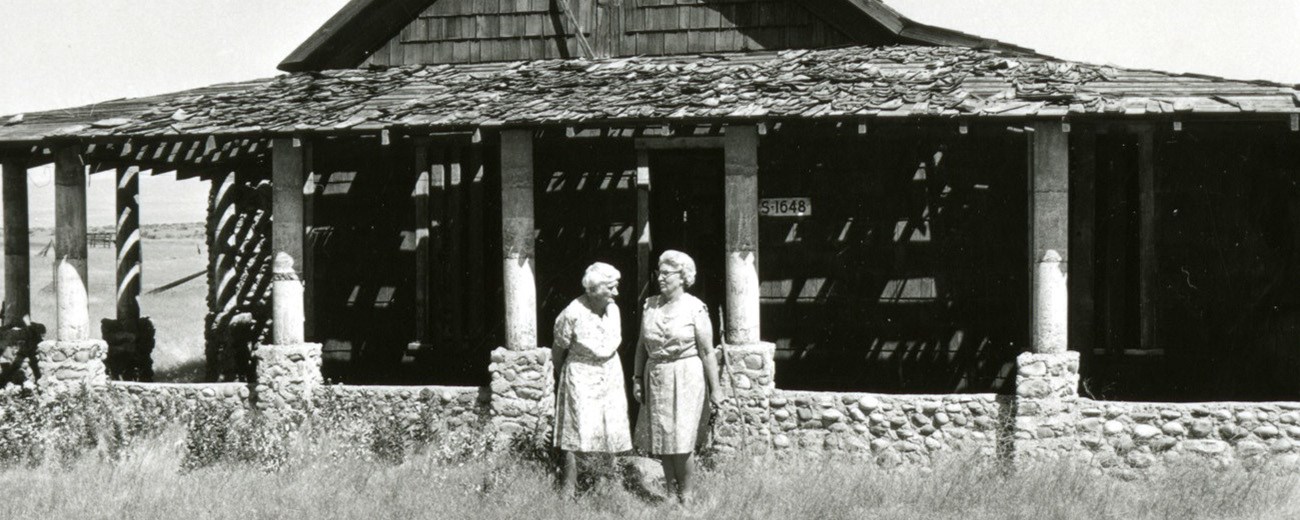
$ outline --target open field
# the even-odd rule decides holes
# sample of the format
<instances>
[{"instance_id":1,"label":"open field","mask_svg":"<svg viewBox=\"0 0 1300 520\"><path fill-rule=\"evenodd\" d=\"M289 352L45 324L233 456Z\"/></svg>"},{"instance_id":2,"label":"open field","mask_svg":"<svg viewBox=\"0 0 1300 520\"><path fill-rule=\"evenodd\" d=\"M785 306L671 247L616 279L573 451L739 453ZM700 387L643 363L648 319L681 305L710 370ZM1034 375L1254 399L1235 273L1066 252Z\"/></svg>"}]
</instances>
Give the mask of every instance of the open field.
<instances>
[{"instance_id":1,"label":"open field","mask_svg":"<svg viewBox=\"0 0 1300 520\"><path fill-rule=\"evenodd\" d=\"M154 289L205 269L207 258L201 223L187 224L145 225L142 230L143 269L142 314L153 318L157 330L156 345L153 357L157 381L199 381L203 372L203 322L206 311L206 278L201 276L159 294L146 294ZM40 252L52 241L52 229L37 229L31 234L32 318L53 330L55 311L52 267L54 256L52 249L43 257ZM115 249L111 247L92 247L88 249L90 289L89 300L93 332L97 337L99 319L115 317ZM112 229L92 229L91 233L110 231Z\"/></svg>"},{"instance_id":2,"label":"open field","mask_svg":"<svg viewBox=\"0 0 1300 520\"><path fill-rule=\"evenodd\" d=\"M966 460L948 460L931 472L890 470L833 459L735 459L703 472L699 494L693 506L650 500L625 488L612 470L590 480L576 500L561 499L553 488L554 479L543 464L513 455L487 455L454 460L428 453L418 454L397 465L362 457L321 457L328 443L295 443L287 464L278 471L265 471L241 464L220 464L186 472L178 471L185 452L184 433L175 430L126 451L116 463L93 453L66 465L54 464L0 469L0 486L8 497L0 518L142 518L231 519L307 518L598 519L708 518L713 519L783 518L978 519L1292 519L1300 515L1296 478L1271 476L1263 472L1191 470L1148 481L1129 482L1092 476L1085 470L1068 466L1032 468L1007 475L997 468Z\"/></svg>"}]
</instances>

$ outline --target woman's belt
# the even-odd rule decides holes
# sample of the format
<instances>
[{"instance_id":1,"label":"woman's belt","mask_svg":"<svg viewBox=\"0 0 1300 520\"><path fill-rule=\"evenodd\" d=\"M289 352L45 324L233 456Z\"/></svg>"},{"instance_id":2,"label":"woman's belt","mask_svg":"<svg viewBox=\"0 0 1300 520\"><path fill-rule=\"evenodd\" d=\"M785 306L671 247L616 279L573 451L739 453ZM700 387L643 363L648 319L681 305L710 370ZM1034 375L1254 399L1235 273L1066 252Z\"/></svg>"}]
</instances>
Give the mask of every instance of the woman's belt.
<instances>
[{"instance_id":1,"label":"woman's belt","mask_svg":"<svg viewBox=\"0 0 1300 520\"><path fill-rule=\"evenodd\" d=\"M693 348L678 354L649 354L649 360L662 363L665 362L674 362L692 358L699 356L697 348Z\"/></svg>"}]
</instances>

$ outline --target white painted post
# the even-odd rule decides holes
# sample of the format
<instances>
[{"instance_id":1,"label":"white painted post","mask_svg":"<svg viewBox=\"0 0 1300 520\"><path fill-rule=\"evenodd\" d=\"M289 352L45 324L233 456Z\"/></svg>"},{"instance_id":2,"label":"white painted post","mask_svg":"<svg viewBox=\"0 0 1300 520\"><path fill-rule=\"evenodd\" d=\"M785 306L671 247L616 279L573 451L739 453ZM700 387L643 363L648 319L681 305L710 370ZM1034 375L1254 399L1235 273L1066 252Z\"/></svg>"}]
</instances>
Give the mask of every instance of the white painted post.
<instances>
[{"instance_id":1,"label":"white painted post","mask_svg":"<svg viewBox=\"0 0 1300 520\"><path fill-rule=\"evenodd\" d=\"M533 157L532 131L526 130L506 130L501 133L501 163L503 246L503 269L506 327L506 348L517 351L537 348L537 315L534 256Z\"/></svg>"},{"instance_id":2,"label":"white painted post","mask_svg":"<svg viewBox=\"0 0 1300 520\"><path fill-rule=\"evenodd\" d=\"M760 342L760 300L758 270L758 166L757 153L759 137L757 127L750 125L733 125L727 127L724 144L725 172L726 291L725 342L730 345L752 345Z\"/></svg>"}]
</instances>

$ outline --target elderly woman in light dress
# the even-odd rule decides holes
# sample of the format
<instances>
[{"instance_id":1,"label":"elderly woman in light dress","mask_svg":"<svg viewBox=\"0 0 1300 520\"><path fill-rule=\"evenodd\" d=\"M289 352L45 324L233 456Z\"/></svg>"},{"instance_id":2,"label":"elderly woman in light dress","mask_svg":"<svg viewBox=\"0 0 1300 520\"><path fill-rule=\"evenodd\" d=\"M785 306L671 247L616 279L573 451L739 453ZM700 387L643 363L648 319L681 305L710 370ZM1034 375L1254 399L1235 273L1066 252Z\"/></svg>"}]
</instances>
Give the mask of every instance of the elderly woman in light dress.
<instances>
[{"instance_id":1,"label":"elderly woman in light dress","mask_svg":"<svg viewBox=\"0 0 1300 520\"><path fill-rule=\"evenodd\" d=\"M679 251L666 251L660 257L656 278L661 293L646 300L636 350L633 392L642 405L637 423L637 446L660 459L669 490L675 490L680 501L687 502L693 490L693 464L691 457L707 430L708 406L717 407L724 399L719 383L717 363L713 353L712 325L705 304L685 291L696 278L694 260ZM627 418L627 401L622 389L623 371L617 352L621 339L618 308L612 299L617 296L619 272L607 264L597 263L588 268L583 280L586 294L574 300L556 319L553 356L559 379L555 443L564 454L562 490L572 494L576 480L576 452L618 453L632 449Z\"/></svg>"}]
</instances>

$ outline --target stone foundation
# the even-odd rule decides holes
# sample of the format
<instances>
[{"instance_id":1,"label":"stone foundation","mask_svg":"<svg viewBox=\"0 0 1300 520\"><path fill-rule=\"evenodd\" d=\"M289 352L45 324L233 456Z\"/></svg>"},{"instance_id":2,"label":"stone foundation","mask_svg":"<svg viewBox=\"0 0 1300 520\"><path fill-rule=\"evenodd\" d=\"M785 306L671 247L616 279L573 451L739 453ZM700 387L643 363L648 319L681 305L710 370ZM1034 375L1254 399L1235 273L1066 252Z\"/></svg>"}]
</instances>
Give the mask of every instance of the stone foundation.
<instances>
[{"instance_id":1,"label":"stone foundation","mask_svg":"<svg viewBox=\"0 0 1300 520\"><path fill-rule=\"evenodd\" d=\"M511 437L522 434L549 436L553 430L552 424L554 413L554 375L550 349L543 348L517 351L499 347L491 353L490 375L491 407L492 419L498 442L508 442Z\"/></svg>"},{"instance_id":2,"label":"stone foundation","mask_svg":"<svg viewBox=\"0 0 1300 520\"><path fill-rule=\"evenodd\" d=\"M107 381L106 369L103 361L107 351L106 343L99 340L82 340L72 341L48 340L37 345L37 364L40 372L37 384L41 392L53 394L78 388L84 385L93 386L103 386Z\"/></svg>"},{"instance_id":3,"label":"stone foundation","mask_svg":"<svg viewBox=\"0 0 1300 520\"><path fill-rule=\"evenodd\" d=\"M108 346L105 362L109 376L115 380L140 381L148 382L153 380L152 360L151 356L155 346L156 329L149 317L143 317L131 323L125 320L105 319L101 320L101 334Z\"/></svg>"},{"instance_id":4,"label":"stone foundation","mask_svg":"<svg viewBox=\"0 0 1300 520\"><path fill-rule=\"evenodd\" d=\"M727 400L719 410L715 410L713 429L714 448L721 453L732 452L743 448L761 451L771 445L772 423L769 412L771 396L775 390L774 343L760 343L753 345L720 345L720 378Z\"/></svg>"},{"instance_id":5,"label":"stone foundation","mask_svg":"<svg viewBox=\"0 0 1300 520\"><path fill-rule=\"evenodd\" d=\"M849 392L786 391L774 388L772 344L721 346L722 383L728 399L713 422L715 452L772 453L779 456L849 456L885 466L925 466L946 455L985 457L1020 464L1067 461L1084 464L1099 472L1131 479L1186 463L1269 468L1300 473L1300 402L1175 404L1095 401L1076 396L1078 356L1074 353L1020 355L1017 396L987 394L903 395ZM254 387L238 383L204 384L104 383L102 342L43 342L39 354L40 367L50 373L40 381L44 392L57 393L86 383L126 409L146 411L148 415L181 422L203 403L234 407L308 406L319 420L332 423L346 417L350 428L365 428L367 421L396 422L398 428L432 429L467 436L492 435L499 447L518 435L548 436L552 430L554 401L552 368L549 349L518 351L499 349L492 353L491 387L322 386L319 377L318 345L261 346L258 353L260 382Z\"/></svg>"},{"instance_id":6,"label":"stone foundation","mask_svg":"<svg viewBox=\"0 0 1300 520\"><path fill-rule=\"evenodd\" d=\"M289 345L259 345L254 353L256 381L254 394L256 406L261 409L273 409L287 407L302 407L309 406L314 393L323 383L320 369L321 363L321 345L313 343L302 343Z\"/></svg>"},{"instance_id":7,"label":"stone foundation","mask_svg":"<svg viewBox=\"0 0 1300 520\"><path fill-rule=\"evenodd\" d=\"M1014 456L1028 460L1056 460L1069 451L1067 447L1073 443L1073 417L1072 410L1077 400L1079 381L1079 353L1066 351L1059 353L1022 353L1017 358L1016 394L1012 442L1014 446L1010 451Z\"/></svg>"}]
</instances>

